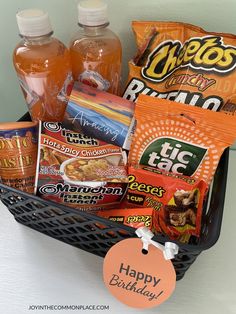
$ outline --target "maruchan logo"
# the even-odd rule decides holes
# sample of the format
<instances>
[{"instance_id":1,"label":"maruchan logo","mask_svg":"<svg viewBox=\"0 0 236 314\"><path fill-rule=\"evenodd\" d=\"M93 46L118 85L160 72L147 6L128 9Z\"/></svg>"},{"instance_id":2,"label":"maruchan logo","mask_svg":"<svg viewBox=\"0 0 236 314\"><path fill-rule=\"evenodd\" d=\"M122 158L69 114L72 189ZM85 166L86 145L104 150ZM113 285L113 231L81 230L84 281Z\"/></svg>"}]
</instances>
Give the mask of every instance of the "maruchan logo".
<instances>
[{"instance_id":1,"label":"maruchan logo","mask_svg":"<svg viewBox=\"0 0 236 314\"><path fill-rule=\"evenodd\" d=\"M179 41L166 41L160 45L150 54L146 65L141 72L143 77L151 81L158 82L162 81L177 69L181 67L185 67L189 66L194 69L200 69L206 71L211 71L221 73L226 73L232 71L236 65L236 48L233 46L224 45L222 37L214 36L207 36L205 37L193 38L183 44Z\"/></svg>"},{"instance_id":2,"label":"maruchan logo","mask_svg":"<svg viewBox=\"0 0 236 314\"><path fill-rule=\"evenodd\" d=\"M53 184L48 184L44 185L39 188L39 192L42 194L46 194L55 195L61 193L72 193L95 194L117 195L123 195L123 189L119 187L102 186L96 187L92 187L76 185L72 185L60 183L59 183L55 185Z\"/></svg>"},{"instance_id":3,"label":"maruchan logo","mask_svg":"<svg viewBox=\"0 0 236 314\"><path fill-rule=\"evenodd\" d=\"M43 186L42 185L39 189L39 192L42 194L47 194L54 195L58 193L58 190L56 185L52 184L48 184Z\"/></svg>"},{"instance_id":4,"label":"maruchan logo","mask_svg":"<svg viewBox=\"0 0 236 314\"><path fill-rule=\"evenodd\" d=\"M146 165L160 169L166 171L188 176L192 176L196 171L207 153L207 149L203 147L180 141L178 141L172 138L160 138L149 145L145 150L140 160L140 164Z\"/></svg>"},{"instance_id":5,"label":"maruchan logo","mask_svg":"<svg viewBox=\"0 0 236 314\"><path fill-rule=\"evenodd\" d=\"M55 122L44 122L43 124L44 128L51 132L55 132L55 133L61 130L61 125L59 123Z\"/></svg>"}]
</instances>

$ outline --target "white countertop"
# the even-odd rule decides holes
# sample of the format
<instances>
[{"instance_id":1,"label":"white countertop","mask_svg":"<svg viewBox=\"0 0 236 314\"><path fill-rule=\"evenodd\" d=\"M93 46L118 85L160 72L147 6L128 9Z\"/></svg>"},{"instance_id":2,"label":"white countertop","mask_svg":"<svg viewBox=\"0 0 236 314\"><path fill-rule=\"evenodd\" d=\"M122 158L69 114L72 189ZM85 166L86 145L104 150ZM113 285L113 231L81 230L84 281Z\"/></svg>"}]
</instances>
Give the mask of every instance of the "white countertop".
<instances>
[{"instance_id":1,"label":"white countertop","mask_svg":"<svg viewBox=\"0 0 236 314\"><path fill-rule=\"evenodd\" d=\"M214 247L202 253L188 271L183 279L177 283L176 290L169 300L157 308L139 311L128 307L120 303L109 294L102 281L102 267L103 259L53 239L28 228L16 222L3 204L0 208L1 215L0 238L0 314L48 313L118 313L137 313L182 314L236 314L236 256L234 239L236 234L236 192L236 151L231 151L224 217L220 239ZM67 306L78 305L104 305L109 306L109 310L83 310L79 311L71 310L44 310L34 310L36 305L44 306L57 305Z\"/></svg>"}]
</instances>

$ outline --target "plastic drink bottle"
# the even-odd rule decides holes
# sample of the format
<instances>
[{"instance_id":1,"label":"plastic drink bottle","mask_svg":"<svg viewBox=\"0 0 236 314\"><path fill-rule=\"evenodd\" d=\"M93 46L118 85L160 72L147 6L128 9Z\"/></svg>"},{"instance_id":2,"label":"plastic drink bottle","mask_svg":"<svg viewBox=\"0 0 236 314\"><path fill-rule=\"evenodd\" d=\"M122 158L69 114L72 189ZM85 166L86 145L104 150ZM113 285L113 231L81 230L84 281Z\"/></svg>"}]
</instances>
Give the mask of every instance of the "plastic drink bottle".
<instances>
[{"instance_id":1,"label":"plastic drink bottle","mask_svg":"<svg viewBox=\"0 0 236 314\"><path fill-rule=\"evenodd\" d=\"M55 121L61 121L63 118L69 92L72 86L72 80L69 51L62 42L57 39L52 37L53 32L48 15L49 14L37 9L30 9L18 12L16 16L20 35L22 40L16 47L13 54L13 63L19 79L21 88L23 92L32 120Z\"/></svg>"},{"instance_id":2,"label":"plastic drink bottle","mask_svg":"<svg viewBox=\"0 0 236 314\"><path fill-rule=\"evenodd\" d=\"M121 60L122 58L122 50L119 38L107 27L109 23L107 15L107 6L104 2L97 0L86 0L78 3L78 18L80 30L72 40L70 44L70 51L73 79L105 91L115 94L119 94L120 90Z\"/></svg>"}]
</instances>

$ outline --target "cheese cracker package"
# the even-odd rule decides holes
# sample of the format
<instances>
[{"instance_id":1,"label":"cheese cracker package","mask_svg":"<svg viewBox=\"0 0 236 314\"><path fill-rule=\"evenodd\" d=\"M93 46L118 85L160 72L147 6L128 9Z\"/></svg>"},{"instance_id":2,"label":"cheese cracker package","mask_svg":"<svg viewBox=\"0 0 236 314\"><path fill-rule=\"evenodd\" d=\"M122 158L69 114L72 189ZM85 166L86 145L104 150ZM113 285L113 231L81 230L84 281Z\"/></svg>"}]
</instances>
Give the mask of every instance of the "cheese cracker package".
<instances>
[{"instance_id":1,"label":"cheese cracker package","mask_svg":"<svg viewBox=\"0 0 236 314\"><path fill-rule=\"evenodd\" d=\"M129 62L129 76L127 85L124 94L124 98L135 101L139 94L146 94L155 97L167 99L216 111L235 111L236 105L236 85L236 36L231 34L217 33L213 33L207 32L199 27L184 23L170 22L140 21L136 21L131 24L135 35L138 51L138 55Z\"/></svg>"},{"instance_id":2,"label":"cheese cracker package","mask_svg":"<svg viewBox=\"0 0 236 314\"><path fill-rule=\"evenodd\" d=\"M207 110L194 106L190 106L167 100L155 98L145 95L140 95L137 101L135 111L136 127L129 155L129 164L134 165L140 164L145 165L162 170L192 177L199 180L204 180L209 185L213 177L220 158L224 150L232 144L236 138L236 117L219 112Z\"/></svg>"}]
</instances>

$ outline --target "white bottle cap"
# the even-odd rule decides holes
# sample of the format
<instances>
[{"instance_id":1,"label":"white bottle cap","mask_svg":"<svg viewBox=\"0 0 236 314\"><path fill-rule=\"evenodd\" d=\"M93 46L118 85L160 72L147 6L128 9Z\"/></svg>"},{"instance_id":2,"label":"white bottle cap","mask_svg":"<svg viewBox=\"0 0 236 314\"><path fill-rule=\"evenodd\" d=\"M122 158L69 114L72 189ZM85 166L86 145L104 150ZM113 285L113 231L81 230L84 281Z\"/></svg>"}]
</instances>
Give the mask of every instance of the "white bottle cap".
<instances>
[{"instance_id":1,"label":"white bottle cap","mask_svg":"<svg viewBox=\"0 0 236 314\"><path fill-rule=\"evenodd\" d=\"M103 25L108 23L107 8L107 4L99 0L87 0L79 2L78 7L78 18L79 24L87 26L96 26Z\"/></svg>"},{"instance_id":2,"label":"white bottle cap","mask_svg":"<svg viewBox=\"0 0 236 314\"><path fill-rule=\"evenodd\" d=\"M53 31L52 28L48 14L48 13L38 9L29 9L18 12L16 15L17 22L20 34L20 35L25 36L33 37L42 36L50 33Z\"/></svg>"}]
</instances>

